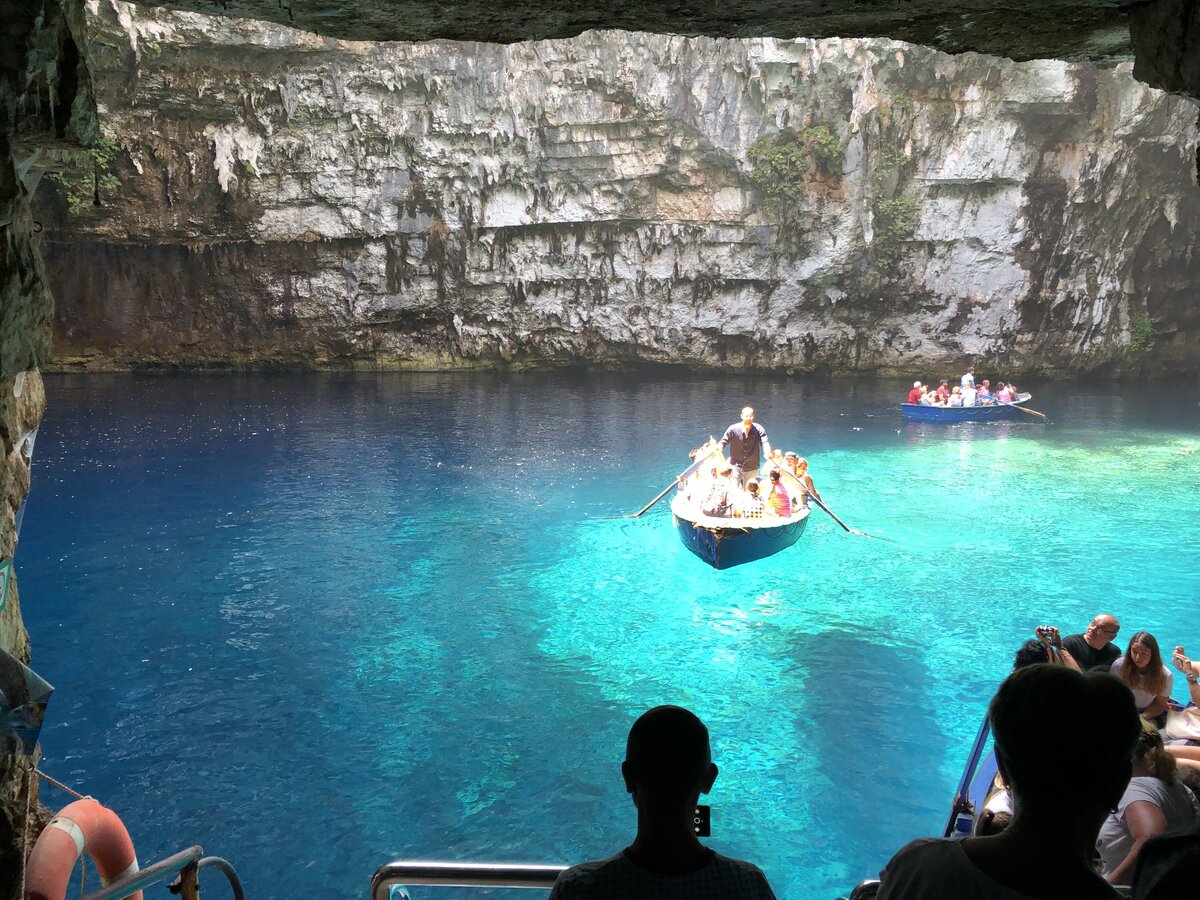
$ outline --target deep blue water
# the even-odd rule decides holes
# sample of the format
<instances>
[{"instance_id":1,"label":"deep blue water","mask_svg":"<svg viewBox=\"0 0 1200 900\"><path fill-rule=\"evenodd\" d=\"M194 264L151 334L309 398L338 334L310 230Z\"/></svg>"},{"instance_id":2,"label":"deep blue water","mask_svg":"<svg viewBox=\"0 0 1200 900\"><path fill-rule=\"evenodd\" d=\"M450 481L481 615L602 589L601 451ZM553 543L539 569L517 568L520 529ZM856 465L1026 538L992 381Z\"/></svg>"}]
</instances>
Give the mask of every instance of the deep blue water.
<instances>
[{"instance_id":1,"label":"deep blue water","mask_svg":"<svg viewBox=\"0 0 1200 900\"><path fill-rule=\"evenodd\" d=\"M37 671L57 686L42 733L43 769L120 812L145 863L194 843L235 863L251 897L364 897L375 867L397 857L570 862L612 853L630 839L635 818L617 771L628 726L647 707L669 701L692 707L709 725L721 774L712 793L715 849L759 862L781 897L832 898L875 872L901 843L940 828L970 740L1015 648L1042 621L1076 632L1099 610L1119 616L1124 637L1146 627L1166 646L1200 644L1200 413L1193 390L1035 385L1035 403L1054 423L902 427L893 406L908 388L902 382L561 374L506 377L486 374L47 378L48 413L36 444L34 482L15 563ZM715 573L678 545L665 502L638 521L595 518L639 509L687 465L687 450L727 426L750 401L776 445L806 453L827 504L849 524L897 543L849 536L818 511L799 545L769 560ZM71 799L43 786L43 802L56 808Z\"/></svg>"}]
</instances>

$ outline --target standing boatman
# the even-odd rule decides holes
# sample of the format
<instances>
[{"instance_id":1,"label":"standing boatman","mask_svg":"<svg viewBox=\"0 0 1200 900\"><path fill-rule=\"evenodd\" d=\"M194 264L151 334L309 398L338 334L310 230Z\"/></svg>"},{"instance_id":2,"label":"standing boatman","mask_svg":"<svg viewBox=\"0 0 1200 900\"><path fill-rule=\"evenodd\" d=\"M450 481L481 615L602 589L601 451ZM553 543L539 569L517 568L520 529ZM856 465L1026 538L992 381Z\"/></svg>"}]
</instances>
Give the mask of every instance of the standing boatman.
<instances>
[{"instance_id":1,"label":"standing boatman","mask_svg":"<svg viewBox=\"0 0 1200 900\"><path fill-rule=\"evenodd\" d=\"M741 421L730 426L724 434L720 442L721 449L729 448L730 461L737 475L740 486L744 489L749 481L756 478L758 468L763 457L770 458L771 450L768 437L763 426L754 422L755 410L748 406L741 410Z\"/></svg>"}]
</instances>

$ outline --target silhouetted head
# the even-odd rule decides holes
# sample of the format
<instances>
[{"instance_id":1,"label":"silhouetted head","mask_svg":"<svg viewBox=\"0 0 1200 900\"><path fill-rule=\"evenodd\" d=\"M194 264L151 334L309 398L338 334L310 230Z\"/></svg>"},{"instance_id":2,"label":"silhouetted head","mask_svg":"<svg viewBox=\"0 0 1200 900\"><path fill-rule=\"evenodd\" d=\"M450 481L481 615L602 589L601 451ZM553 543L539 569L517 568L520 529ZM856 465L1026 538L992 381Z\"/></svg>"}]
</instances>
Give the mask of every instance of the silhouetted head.
<instances>
[{"instance_id":1,"label":"silhouetted head","mask_svg":"<svg viewBox=\"0 0 1200 900\"><path fill-rule=\"evenodd\" d=\"M1132 900L1170 900L1193 895L1200 880L1200 834L1194 828L1190 833L1161 835L1146 842L1139 852L1133 875Z\"/></svg>"},{"instance_id":2,"label":"silhouetted head","mask_svg":"<svg viewBox=\"0 0 1200 900\"><path fill-rule=\"evenodd\" d=\"M635 803L641 811L674 810L694 803L699 794L708 792L717 774L717 768L711 761L708 730L692 712L677 706L666 705L653 708L639 717L630 730L622 772L627 789L633 796Z\"/></svg>"},{"instance_id":3,"label":"silhouetted head","mask_svg":"<svg viewBox=\"0 0 1200 900\"><path fill-rule=\"evenodd\" d=\"M1049 662L1045 646L1038 639L1029 639L1021 645L1014 656L1013 667L1014 671L1033 665Z\"/></svg>"},{"instance_id":4,"label":"silhouetted head","mask_svg":"<svg viewBox=\"0 0 1200 900\"><path fill-rule=\"evenodd\" d=\"M1107 673L1082 674L1065 666L1041 664L1021 668L1011 674L1001 685L989 708L998 766L1012 790L1019 806L1046 816L1082 822L1102 816L1118 802L1130 778L1132 752L1141 732L1140 719L1129 687ZM1087 753L1079 750L1080 735L1087 735Z\"/></svg>"}]
</instances>

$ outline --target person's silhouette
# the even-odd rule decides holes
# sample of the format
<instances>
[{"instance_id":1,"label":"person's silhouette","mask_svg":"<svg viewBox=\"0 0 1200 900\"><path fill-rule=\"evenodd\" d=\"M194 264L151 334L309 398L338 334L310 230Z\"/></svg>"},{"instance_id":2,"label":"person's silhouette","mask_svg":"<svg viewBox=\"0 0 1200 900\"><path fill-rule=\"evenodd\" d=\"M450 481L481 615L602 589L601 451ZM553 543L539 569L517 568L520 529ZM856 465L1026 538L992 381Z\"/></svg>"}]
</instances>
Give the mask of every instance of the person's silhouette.
<instances>
[{"instance_id":1,"label":"person's silhouette","mask_svg":"<svg viewBox=\"0 0 1200 900\"><path fill-rule=\"evenodd\" d=\"M1010 826L998 834L961 840L917 840L902 848L885 867L877 897L881 900L942 900L949 897L977 900L1116 900L1120 895L1096 873L1091 861L1101 823L1121 798L1131 776L1131 755L1142 729L1131 691L1121 681L1106 673L1081 673L1062 665L1037 664L1016 670L1001 685L989 708L997 766L1012 792L1013 816Z\"/></svg>"},{"instance_id":2,"label":"person's silhouette","mask_svg":"<svg viewBox=\"0 0 1200 900\"><path fill-rule=\"evenodd\" d=\"M573 867L559 875L550 900L611 900L615 898L669 900L765 900L774 896L761 870L749 863L717 854L699 842L693 825L698 795L709 792L719 772L712 762L707 728L694 714L678 706L659 706L643 714L630 729L622 775L637 811L637 834L631 845L613 856Z\"/></svg>"}]
</instances>

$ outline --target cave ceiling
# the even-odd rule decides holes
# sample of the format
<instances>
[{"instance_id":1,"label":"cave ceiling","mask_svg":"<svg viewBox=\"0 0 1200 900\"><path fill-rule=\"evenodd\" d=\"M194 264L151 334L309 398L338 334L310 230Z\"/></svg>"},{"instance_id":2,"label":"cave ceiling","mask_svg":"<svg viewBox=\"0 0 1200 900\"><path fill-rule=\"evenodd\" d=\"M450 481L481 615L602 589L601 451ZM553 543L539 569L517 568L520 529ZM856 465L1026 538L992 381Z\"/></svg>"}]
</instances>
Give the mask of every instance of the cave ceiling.
<instances>
[{"instance_id":1,"label":"cave ceiling","mask_svg":"<svg viewBox=\"0 0 1200 900\"><path fill-rule=\"evenodd\" d=\"M950 53L975 51L1019 59L1055 58L1109 65L1134 58L1125 3L1108 0L803 0L687 0L646 4L640 0L475 0L469 3L440 0L155 0L149 5L265 20L340 39L418 41L438 39L503 42L572 37L585 30L602 28L719 37L886 37L931 46Z\"/></svg>"}]
</instances>

